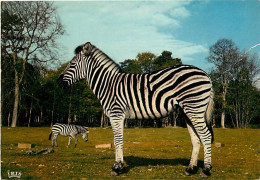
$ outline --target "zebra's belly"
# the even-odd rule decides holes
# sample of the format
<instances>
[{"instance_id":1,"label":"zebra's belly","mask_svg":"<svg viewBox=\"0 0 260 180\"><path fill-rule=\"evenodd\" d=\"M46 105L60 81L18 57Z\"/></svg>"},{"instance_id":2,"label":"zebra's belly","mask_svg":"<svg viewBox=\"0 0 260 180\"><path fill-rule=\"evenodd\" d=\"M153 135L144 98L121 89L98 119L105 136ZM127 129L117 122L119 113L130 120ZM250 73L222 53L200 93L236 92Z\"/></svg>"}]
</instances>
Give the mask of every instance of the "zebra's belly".
<instances>
[{"instance_id":1,"label":"zebra's belly","mask_svg":"<svg viewBox=\"0 0 260 180\"><path fill-rule=\"evenodd\" d=\"M151 108L147 107L143 109L137 108L132 108L125 112L125 118L130 119L156 119L168 116L171 111L172 113L173 109L172 105L166 109L163 109L163 108L159 110L158 109L157 110L155 106Z\"/></svg>"},{"instance_id":2,"label":"zebra's belly","mask_svg":"<svg viewBox=\"0 0 260 180\"><path fill-rule=\"evenodd\" d=\"M62 132L60 132L60 135L64 136L68 136L70 135Z\"/></svg>"},{"instance_id":3,"label":"zebra's belly","mask_svg":"<svg viewBox=\"0 0 260 180\"><path fill-rule=\"evenodd\" d=\"M143 114L139 111L130 110L125 113L125 118L128 119L154 119L152 118L146 114Z\"/></svg>"}]
</instances>

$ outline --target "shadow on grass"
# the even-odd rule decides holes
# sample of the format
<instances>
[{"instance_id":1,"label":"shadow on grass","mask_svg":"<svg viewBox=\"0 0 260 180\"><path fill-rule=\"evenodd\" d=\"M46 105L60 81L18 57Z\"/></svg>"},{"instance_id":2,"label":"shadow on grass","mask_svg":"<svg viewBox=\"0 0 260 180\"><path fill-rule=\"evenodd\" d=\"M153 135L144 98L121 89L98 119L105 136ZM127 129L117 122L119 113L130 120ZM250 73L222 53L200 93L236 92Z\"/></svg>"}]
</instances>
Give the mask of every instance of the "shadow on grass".
<instances>
[{"instance_id":1,"label":"shadow on grass","mask_svg":"<svg viewBox=\"0 0 260 180\"><path fill-rule=\"evenodd\" d=\"M179 165L188 166L190 160L186 158L167 159L156 159L140 157L132 156L127 156L123 158L126 163L128 165L124 168L122 173L126 173L130 171L129 170L135 167L144 166L149 166L166 165L175 166ZM198 160L198 167L203 167L203 161Z\"/></svg>"}]
</instances>

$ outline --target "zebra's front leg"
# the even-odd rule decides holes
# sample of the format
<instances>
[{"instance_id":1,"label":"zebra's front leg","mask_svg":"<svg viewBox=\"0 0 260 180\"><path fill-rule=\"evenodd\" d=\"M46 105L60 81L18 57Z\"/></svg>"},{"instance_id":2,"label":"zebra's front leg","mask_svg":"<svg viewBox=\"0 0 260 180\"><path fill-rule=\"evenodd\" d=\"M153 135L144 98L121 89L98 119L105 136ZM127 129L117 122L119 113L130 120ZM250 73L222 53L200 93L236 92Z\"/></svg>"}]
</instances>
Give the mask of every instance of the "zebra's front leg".
<instances>
[{"instance_id":1,"label":"zebra's front leg","mask_svg":"<svg viewBox=\"0 0 260 180\"><path fill-rule=\"evenodd\" d=\"M52 141L52 146L53 148L55 143L56 148L58 146L57 142L57 138L58 134L54 134Z\"/></svg>"},{"instance_id":2,"label":"zebra's front leg","mask_svg":"<svg viewBox=\"0 0 260 180\"><path fill-rule=\"evenodd\" d=\"M189 165L186 169L185 172L185 174L189 176L193 174L196 174L198 170L197 161L198 163L198 158L200 147L200 140L194 131L194 130L190 124L188 123L187 122L187 127L191 138L192 146L193 146L192 153Z\"/></svg>"},{"instance_id":3,"label":"zebra's front leg","mask_svg":"<svg viewBox=\"0 0 260 180\"><path fill-rule=\"evenodd\" d=\"M67 146L69 149L70 145L72 138L73 137L69 136L68 146Z\"/></svg>"},{"instance_id":4,"label":"zebra's front leg","mask_svg":"<svg viewBox=\"0 0 260 180\"><path fill-rule=\"evenodd\" d=\"M76 136L76 134L72 134L71 136L73 136L71 137L75 139L75 143L74 148L76 148L78 140Z\"/></svg>"},{"instance_id":5,"label":"zebra's front leg","mask_svg":"<svg viewBox=\"0 0 260 180\"><path fill-rule=\"evenodd\" d=\"M115 155L115 162L113 166L112 167L111 174L112 176L116 176L120 174L122 171L124 165L123 162L123 140L124 116L116 115L118 116L112 117L114 116L110 117L110 120L114 136Z\"/></svg>"}]
</instances>

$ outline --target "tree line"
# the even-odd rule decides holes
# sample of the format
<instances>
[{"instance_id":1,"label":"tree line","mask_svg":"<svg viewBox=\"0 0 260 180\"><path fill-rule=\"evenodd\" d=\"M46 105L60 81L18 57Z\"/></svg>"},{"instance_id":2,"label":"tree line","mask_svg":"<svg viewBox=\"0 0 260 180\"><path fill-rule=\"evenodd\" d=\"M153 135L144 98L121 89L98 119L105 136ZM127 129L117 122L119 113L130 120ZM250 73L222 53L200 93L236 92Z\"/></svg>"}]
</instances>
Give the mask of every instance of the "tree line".
<instances>
[{"instance_id":1,"label":"tree line","mask_svg":"<svg viewBox=\"0 0 260 180\"><path fill-rule=\"evenodd\" d=\"M1 67L2 71L1 82L1 125L14 127L17 126L49 126L57 122L64 123L73 123L91 127L106 127L110 125L108 118L104 116L99 102L84 80L77 83L66 89L61 89L57 83L57 79L67 65L67 62L55 69L48 68L48 62L57 62L59 58L57 40L59 36L63 35L64 29L59 19L55 8L51 2L2 2L1 11L2 22L1 43ZM215 109L213 117L215 127L224 127L245 128L251 126L259 126L260 112L260 92L256 85L259 75L259 66L257 63L259 57L247 51L242 51L238 49L233 41L229 39L221 39L209 48L209 52L208 61L214 64L214 68L209 73L212 80L215 93ZM135 59L127 59L120 63L122 70L128 73L148 73L171 66L182 64L181 58L172 58L172 52L168 51L163 51L159 56L149 52L138 53ZM125 127L154 127L177 126L185 126L185 117L181 109L176 107L172 113L166 118L153 120L136 120L126 119Z\"/></svg>"},{"instance_id":2,"label":"tree line","mask_svg":"<svg viewBox=\"0 0 260 180\"><path fill-rule=\"evenodd\" d=\"M213 85L215 92L215 113L213 117L216 122L220 122L220 127L224 128L226 124L232 127L239 128L246 128L250 124L255 124L259 125L260 119L259 120L260 108L259 104L260 102L260 96L259 89L257 87L257 83L259 80L260 67L259 66L259 57L255 54L250 54L250 49L246 51L241 51L235 44L231 39L219 39L214 45L210 46L208 61L213 63L216 67L209 73L213 81Z\"/></svg>"}]
</instances>

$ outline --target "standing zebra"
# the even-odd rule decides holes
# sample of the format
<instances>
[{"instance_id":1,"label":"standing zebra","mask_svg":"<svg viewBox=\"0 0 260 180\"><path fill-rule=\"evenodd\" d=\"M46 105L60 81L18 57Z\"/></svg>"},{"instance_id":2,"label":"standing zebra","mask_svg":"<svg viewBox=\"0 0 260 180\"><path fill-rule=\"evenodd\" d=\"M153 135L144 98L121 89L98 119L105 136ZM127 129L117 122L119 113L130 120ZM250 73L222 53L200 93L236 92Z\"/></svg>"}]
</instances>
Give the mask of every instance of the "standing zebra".
<instances>
[{"instance_id":1,"label":"standing zebra","mask_svg":"<svg viewBox=\"0 0 260 180\"><path fill-rule=\"evenodd\" d=\"M175 66L160 70L152 73L136 74L122 73L119 66L103 52L89 42L75 48L75 55L59 78L63 85L69 86L81 79L85 79L103 107L104 113L109 117L114 135L115 155L115 162L112 168L111 175L118 175L121 171L123 167L123 127L125 118L134 119L155 119L167 116L173 109L174 105L178 104L181 107L188 118L187 123L188 130L190 134L193 147L190 163L186 171L187 175L193 174L197 172L197 162L201 142L204 147L204 166L202 171L202 175L209 176L211 167L211 144L213 141L213 131L210 125L210 118L213 108L213 99L214 93L212 87L212 83L209 76L203 71L196 67L187 65Z\"/></svg>"},{"instance_id":2,"label":"standing zebra","mask_svg":"<svg viewBox=\"0 0 260 180\"><path fill-rule=\"evenodd\" d=\"M89 131L84 127L77 125L69 124L71 125L57 123L55 124L54 124L52 128L49 136L49 140L51 140L52 132L54 135L52 141L52 145L53 147L55 143L56 148L58 146L57 143L57 139L58 135L67 136L69 136L68 148L70 145L71 139L74 138L75 140L75 146L73 147L76 147L78 141L77 137L76 139L77 134L82 134L82 137L84 141L88 141L88 135Z\"/></svg>"}]
</instances>

